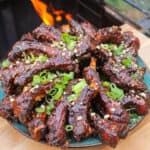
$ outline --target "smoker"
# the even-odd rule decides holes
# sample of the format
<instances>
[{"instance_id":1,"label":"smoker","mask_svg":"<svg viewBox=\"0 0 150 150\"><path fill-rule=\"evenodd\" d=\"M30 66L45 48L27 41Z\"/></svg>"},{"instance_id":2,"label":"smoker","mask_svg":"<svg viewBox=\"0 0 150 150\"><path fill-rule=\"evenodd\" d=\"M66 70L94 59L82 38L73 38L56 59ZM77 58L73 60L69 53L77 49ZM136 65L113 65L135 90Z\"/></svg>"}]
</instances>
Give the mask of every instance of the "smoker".
<instances>
[{"instance_id":1,"label":"smoker","mask_svg":"<svg viewBox=\"0 0 150 150\"><path fill-rule=\"evenodd\" d=\"M138 11L141 17L137 20L135 20L132 16L130 17L123 14L119 11L119 5L115 8L112 4L111 6L111 1L107 0L76 0L72 1L68 0L43 0L44 3L49 6L50 3L54 5L52 6L57 9L62 9L72 14L73 17L79 21L87 20L91 22L95 27L100 27L98 28L114 25L120 25L126 23L124 22L129 22L133 25L147 34L150 34L150 15L148 6L146 6L146 1L126 0L122 1L123 5L129 5L132 10L138 9L135 11ZM0 53L0 60L4 59L6 56L11 47L14 42L18 40L21 36L23 34L32 30L42 22L42 21L36 12L30 0L0 0L0 19L1 17L0 24L0 48L1 46ZM50 11L50 6L49 9Z\"/></svg>"}]
</instances>

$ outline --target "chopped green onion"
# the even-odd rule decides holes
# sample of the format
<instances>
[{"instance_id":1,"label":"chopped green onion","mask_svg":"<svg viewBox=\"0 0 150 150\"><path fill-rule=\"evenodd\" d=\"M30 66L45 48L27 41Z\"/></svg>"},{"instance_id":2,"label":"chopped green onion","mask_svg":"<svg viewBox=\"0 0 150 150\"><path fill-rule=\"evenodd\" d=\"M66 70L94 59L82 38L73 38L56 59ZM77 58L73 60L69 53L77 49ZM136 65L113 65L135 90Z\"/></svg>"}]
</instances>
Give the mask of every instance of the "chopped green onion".
<instances>
[{"instance_id":1,"label":"chopped green onion","mask_svg":"<svg viewBox=\"0 0 150 150\"><path fill-rule=\"evenodd\" d=\"M112 84L110 82L106 81L105 81L101 84L105 87L108 87Z\"/></svg>"},{"instance_id":2,"label":"chopped green onion","mask_svg":"<svg viewBox=\"0 0 150 150\"><path fill-rule=\"evenodd\" d=\"M101 47L107 50L111 50L114 54L116 56L120 56L122 53L124 49L124 47L121 43L118 47L114 44L101 44Z\"/></svg>"},{"instance_id":3,"label":"chopped green onion","mask_svg":"<svg viewBox=\"0 0 150 150\"><path fill-rule=\"evenodd\" d=\"M67 44L69 45L67 46L69 50L73 50L76 44L76 41L69 41L71 42Z\"/></svg>"},{"instance_id":4,"label":"chopped green onion","mask_svg":"<svg viewBox=\"0 0 150 150\"><path fill-rule=\"evenodd\" d=\"M42 113L45 112L45 107L38 107L36 109L35 107L35 111L38 113Z\"/></svg>"},{"instance_id":5,"label":"chopped green onion","mask_svg":"<svg viewBox=\"0 0 150 150\"><path fill-rule=\"evenodd\" d=\"M52 87L52 89L48 91L48 95L51 96L53 96L57 93L58 89L54 87L53 89Z\"/></svg>"},{"instance_id":6,"label":"chopped green onion","mask_svg":"<svg viewBox=\"0 0 150 150\"><path fill-rule=\"evenodd\" d=\"M109 91L105 94L110 98L114 99L114 100L118 99L122 99L124 96L124 91L116 86L116 85L112 83L109 87L110 87L110 91Z\"/></svg>"},{"instance_id":7,"label":"chopped green onion","mask_svg":"<svg viewBox=\"0 0 150 150\"><path fill-rule=\"evenodd\" d=\"M55 107L54 108L54 104L52 104L47 106L46 107L46 113L49 115Z\"/></svg>"},{"instance_id":8,"label":"chopped green onion","mask_svg":"<svg viewBox=\"0 0 150 150\"><path fill-rule=\"evenodd\" d=\"M27 54L23 52L23 56L25 61L27 61L32 62L36 60L36 56L32 53L28 55Z\"/></svg>"},{"instance_id":9,"label":"chopped green onion","mask_svg":"<svg viewBox=\"0 0 150 150\"><path fill-rule=\"evenodd\" d=\"M56 74L46 71L43 71L38 74L40 75L34 75L33 78L32 82L32 86L35 86L41 84L46 83L54 79L55 77L56 79Z\"/></svg>"},{"instance_id":10,"label":"chopped green onion","mask_svg":"<svg viewBox=\"0 0 150 150\"><path fill-rule=\"evenodd\" d=\"M122 62L122 64L126 67L130 67L132 62L132 58L133 60L132 56L128 56L130 57L124 59Z\"/></svg>"},{"instance_id":11,"label":"chopped green onion","mask_svg":"<svg viewBox=\"0 0 150 150\"><path fill-rule=\"evenodd\" d=\"M62 33L62 34L61 38L63 42L67 43L68 47L69 50L75 49L74 48L76 44L76 40L77 42L80 38L81 37L71 35L67 33Z\"/></svg>"},{"instance_id":12,"label":"chopped green onion","mask_svg":"<svg viewBox=\"0 0 150 150\"><path fill-rule=\"evenodd\" d=\"M100 46L104 49L110 50L109 49L109 45L107 44L101 44Z\"/></svg>"},{"instance_id":13,"label":"chopped green onion","mask_svg":"<svg viewBox=\"0 0 150 150\"><path fill-rule=\"evenodd\" d=\"M112 50L115 56L120 56L122 53L124 49L124 47L121 43L121 45L119 45L119 47L113 50Z\"/></svg>"},{"instance_id":14,"label":"chopped green onion","mask_svg":"<svg viewBox=\"0 0 150 150\"><path fill-rule=\"evenodd\" d=\"M71 125L66 125L65 128L66 131L69 132L73 130L73 126Z\"/></svg>"},{"instance_id":15,"label":"chopped green onion","mask_svg":"<svg viewBox=\"0 0 150 150\"><path fill-rule=\"evenodd\" d=\"M44 55L42 55L38 57L38 59L40 62L44 62L48 60L48 57Z\"/></svg>"},{"instance_id":16,"label":"chopped green onion","mask_svg":"<svg viewBox=\"0 0 150 150\"><path fill-rule=\"evenodd\" d=\"M11 63L7 60L6 60L2 62L2 67L4 68L8 68L10 64Z\"/></svg>"},{"instance_id":17,"label":"chopped green onion","mask_svg":"<svg viewBox=\"0 0 150 150\"><path fill-rule=\"evenodd\" d=\"M71 73L64 73L62 74L63 78L63 82L64 84L68 84L68 82L74 78L74 72L69 72Z\"/></svg>"},{"instance_id":18,"label":"chopped green onion","mask_svg":"<svg viewBox=\"0 0 150 150\"><path fill-rule=\"evenodd\" d=\"M41 83L41 79L39 75L34 75L33 78L32 82L32 86L34 86L34 87L39 84Z\"/></svg>"},{"instance_id":19,"label":"chopped green onion","mask_svg":"<svg viewBox=\"0 0 150 150\"><path fill-rule=\"evenodd\" d=\"M138 79L138 75L139 74L135 73L132 75L133 79Z\"/></svg>"},{"instance_id":20,"label":"chopped green onion","mask_svg":"<svg viewBox=\"0 0 150 150\"><path fill-rule=\"evenodd\" d=\"M66 47L65 43L55 42L54 45L55 46L60 49L64 49Z\"/></svg>"},{"instance_id":21,"label":"chopped green onion","mask_svg":"<svg viewBox=\"0 0 150 150\"><path fill-rule=\"evenodd\" d=\"M61 88L59 88L56 94L53 96L52 97L53 100L57 100L61 98L63 93L63 89Z\"/></svg>"},{"instance_id":22,"label":"chopped green onion","mask_svg":"<svg viewBox=\"0 0 150 150\"><path fill-rule=\"evenodd\" d=\"M79 82L75 85L72 86L72 91L76 94L80 94L82 91L87 85L86 81L84 80L86 79L81 79L80 82Z\"/></svg>"},{"instance_id":23,"label":"chopped green onion","mask_svg":"<svg viewBox=\"0 0 150 150\"><path fill-rule=\"evenodd\" d=\"M67 100L70 102L76 100L78 97L78 95L74 94L73 94L69 96L68 95Z\"/></svg>"}]
</instances>

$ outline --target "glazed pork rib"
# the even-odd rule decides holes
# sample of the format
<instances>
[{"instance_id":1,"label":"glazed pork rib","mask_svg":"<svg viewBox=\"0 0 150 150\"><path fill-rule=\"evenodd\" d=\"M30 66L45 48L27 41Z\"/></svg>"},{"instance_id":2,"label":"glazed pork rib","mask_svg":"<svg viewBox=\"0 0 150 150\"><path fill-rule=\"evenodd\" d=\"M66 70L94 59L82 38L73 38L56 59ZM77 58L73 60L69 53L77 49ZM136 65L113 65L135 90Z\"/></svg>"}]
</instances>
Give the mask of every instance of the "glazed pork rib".
<instances>
[{"instance_id":1,"label":"glazed pork rib","mask_svg":"<svg viewBox=\"0 0 150 150\"><path fill-rule=\"evenodd\" d=\"M43 85L38 86L40 87L34 88L32 90L32 88L22 93L14 99L13 104L13 109L15 116L17 116L20 122L24 124L25 124L30 120L31 116L32 110L37 102L39 101L47 95L47 91L53 88L54 85L53 82L48 83Z\"/></svg>"},{"instance_id":2,"label":"glazed pork rib","mask_svg":"<svg viewBox=\"0 0 150 150\"><path fill-rule=\"evenodd\" d=\"M118 68L114 69L115 61L111 58L109 58L108 62L105 63L102 69L103 73L105 74L109 77L110 81L114 82L114 83L123 88L127 90L130 89L140 90L142 91L146 90L146 87L144 83L139 80L135 79L131 76L130 77L129 73L127 69L121 69L121 70Z\"/></svg>"},{"instance_id":3,"label":"glazed pork rib","mask_svg":"<svg viewBox=\"0 0 150 150\"><path fill-rule=\"evenodd\" d=\"M95 67L96 64L95 59L92 58L91 63L92 64L88 67L84 69L83 74L83 75L92 88L96 89L95 90L95 95L97 95L97 93L100 97L100 101L102 102L103 106L104 107L107 114L109 114L110 119L118 122L128 123L129 120L127 112L123 109L123 107L120 103L120 102L115 101L110 98L106 95L107 89L106 89L103 87L99 77L98 71L97 73L95 69L96 65Z\"/></svg>"},{"instance_id":4,"label":"glazed pork rib","mask_svg":"<svg viewBox=\"0 0 150 150\"><path fill-rule=\"evenodd\" d=\"M93 121L93 125L95 129L95 131L98 135L101 140L106 144L111 145L109 146L115 147L117 144L119 140L119 137L125 137L127 133L128 130L126 125L124 124L117 123L112 121L103 119L99 116L96 114L92 112L91 115L91 120Z\"/></svg>"},{"instance_id":5,"label":"glazed pork rib","mask_svg":"<svg viewBox=\"0 0 150 150\"><path fill-rule=\"evenodd\" d=\"M33 119L27 123L28 130L32 138L39 141L40 140L45 139L45 135L47 132L46 117L48 116L44 113L36 113L33 115Z\"/></svg>"},{"instance_id":6,"label":"glazed pork rib","mask_svg":"<svg viewBox=\"0 0 150 150\"><path fill-rule=\"evenodd\" d=\"M32 33L35 38L35 39L40 40L45 42L46 40L47 42L60 41L61 39L61 33L58 28L57 30L55 27L46 25L47 24L42 23L40 26L35 29Z\"/></svg>"},{"instance_id":7,"label":"glazed pork rib","mask_svg":"<svg viewBox=\"0 0 150 150\"><path fill-rule=\"evenodd\" d=\"M68 115L69 124L73 126L73 134L74 138L78 141L81 141L81 139L91 136L93 134L93 130L90 125L89 119L90 115L89 111L91 104L91 102L93 94L94 91L88 86L86 87L85 87L83 91L82 91L80 95L74 103L74 104L69 107L69 117Z\"/></svg>"},{"instance_id":8,"label":"glazed pork rib","mask_svg":"<svg viewBox=\"0 0 150 150\"><path fill-rule=\"evenodd\" d=\"M58 146L67 144L67 138L65 130L65 126L67 114L67 103L65 101L61 101L63 102L60 102L56 108L49 117L47 122L48 130L48 134L46 136L47 141L49 145L53 145Z\"/></svg>"}]
</instances>

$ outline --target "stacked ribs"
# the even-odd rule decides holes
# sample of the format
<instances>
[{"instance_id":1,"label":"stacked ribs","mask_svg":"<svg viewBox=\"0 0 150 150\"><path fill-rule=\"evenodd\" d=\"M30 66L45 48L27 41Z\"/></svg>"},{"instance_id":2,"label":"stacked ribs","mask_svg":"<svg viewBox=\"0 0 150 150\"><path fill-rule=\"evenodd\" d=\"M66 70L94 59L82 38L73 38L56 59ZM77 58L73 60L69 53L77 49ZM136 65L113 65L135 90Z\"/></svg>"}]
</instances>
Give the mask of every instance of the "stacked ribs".
<instances>
[{"instance_id":1,"label":"stacked ribs","mask_svg":"<svg viewBox=\"0 0 150 150\"><path fill-rule=\"evenodd\" d=\"M129 113L127 109L134 108L131 110L139 115L144 115L148 112L147 100L150 98L146 92L147 88L143 81L145 70L137 65L137 57L140 44L138 38L134 36L132 32L126 32L122 33L121 28L117 26L109 27L97 30L88 22L79 23L74 20L70 20L68 28L63 27L57 28L43 24L42 24L30 33L23 35L19 42L15 43L8 55L8 59L10 63L8 67L0 69L0 79L4 90L7 95L2 101L0 105L0 116L9 120L17 121L23 124L27 127L31 137L37 140L45 140L49 145L60 146L68 145L67 137L69 136L73 137L77 142L88 137L97 135L104 143L114 147L117 145L119 138L124 138L127 134L129 130ZM48 96L48 91L54 88L55 84L53 80L48 81L45 83L40 83L35 87L32 86L33 77L45 70L54 73L58 72L65 73L74 72L74 79L71 80L63 90L61 97L57 100L53 101L54 109L48 114L44 112L36 112L35 108L45 104ZM104 81L107 81L118 87L124 91L124 96L114 100L108 93L110 89L106 86L103 86ZM82 90L77 97L71 101L68 100L68 97L73 94L72 87L82 80L83 78L87 84ZM24 59L24 55L28 56L33 55L37 58L44 55L48 58L46 61L27 61ZM62 38L63 33L72 37L71 49ZM73 129L68 133L64 128L68 123ZM119 48L120 44L123 47L119 54L118 54ZM111 50L111 47L115 47L118 51L114 49ZM127 60L130 56L131 60Z\"/></svg>"}]
</instances>

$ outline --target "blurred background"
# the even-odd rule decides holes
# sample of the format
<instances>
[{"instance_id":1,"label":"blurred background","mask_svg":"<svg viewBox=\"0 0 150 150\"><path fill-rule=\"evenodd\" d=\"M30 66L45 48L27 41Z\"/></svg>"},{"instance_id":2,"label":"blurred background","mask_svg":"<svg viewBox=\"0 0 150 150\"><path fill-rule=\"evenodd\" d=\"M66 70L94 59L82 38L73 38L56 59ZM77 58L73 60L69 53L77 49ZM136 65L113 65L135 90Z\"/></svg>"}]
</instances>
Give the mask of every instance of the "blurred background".
<instances>
[{"instance_id":1,"label":"blurred background","mask_svg":"<svg viewBox=\"0 0 150 150\"><path fill-rule=\"evenodd\" d=\"M150 0L0 0L0 60L4 59L14 43L25 33L32 31L35 27L39 26L43 20L46 24L58 26L62 24L67 24L67 20L69 20L73 17L79 21L89 20L95 27L99 28L114 25L121 25L125 23L131 24L146 35L150 36Z\"/></svg>"}]
</instances>

